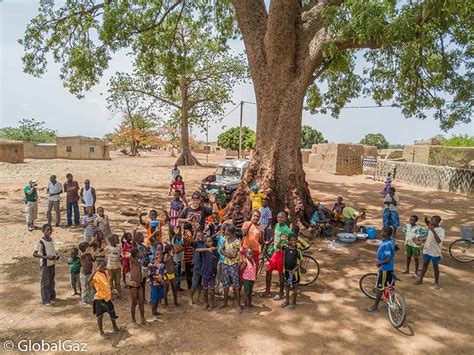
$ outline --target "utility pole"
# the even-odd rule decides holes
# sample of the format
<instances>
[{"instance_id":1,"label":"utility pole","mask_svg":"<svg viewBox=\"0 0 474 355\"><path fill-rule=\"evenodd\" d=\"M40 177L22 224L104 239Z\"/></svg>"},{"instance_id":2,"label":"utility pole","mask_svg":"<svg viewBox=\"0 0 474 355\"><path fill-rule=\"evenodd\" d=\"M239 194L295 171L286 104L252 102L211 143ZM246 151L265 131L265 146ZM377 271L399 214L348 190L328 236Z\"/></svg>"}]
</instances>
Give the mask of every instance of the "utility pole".
<instances>
[{"instance_id":1,"label":"utility pole","mask_svg":"<svg viewBox=\"0 0 474 355\"><path fill-rule=\"evenodd\" d=\"M242 157L242 133L243 117L243 107L244 103L242 100L240 103L240 122L239 139L239 143L238 158L241 159Z\"/></svg>"},{"instance_id":2,"label":"utility pole","mask_svg":"<svg viewBox=\"0 0 474 355\"><path fill-rule=\"evenodd\" d=\"M208 120L208 116L206 119L206 163L208 163L208 152L209 154L210 148L209 143L209 139L208 132L209 134ZM209 148L209 151L208 150Z\"/></svg>"}]
</instances>

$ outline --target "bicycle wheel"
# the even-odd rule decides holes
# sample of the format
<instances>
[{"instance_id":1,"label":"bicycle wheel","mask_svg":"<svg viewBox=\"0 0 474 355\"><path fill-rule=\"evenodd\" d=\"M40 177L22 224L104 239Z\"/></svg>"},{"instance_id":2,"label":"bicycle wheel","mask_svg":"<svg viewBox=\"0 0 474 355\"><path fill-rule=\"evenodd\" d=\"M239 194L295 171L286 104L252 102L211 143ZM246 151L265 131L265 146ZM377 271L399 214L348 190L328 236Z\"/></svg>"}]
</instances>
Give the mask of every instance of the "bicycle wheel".
<instances>
[{"instance_id":1,"label":"bicycle wheel","mask_svg":"<svg viewBox=\"0 0 474 355\"><path fill-rule=\"evenodd\" d=\"M394 328L398 328L402 326L406 320L407 314L407 306L403 295L399 291L394 290L390 296L387 302L387 309L389 320L391 324Z\"/></svg>"},{"instance_id":2,"label":"bicycle wheel","mask_svg":"<svg viewBox=\"0 0 474 355\"><path fill-rule=\"evenodd\" d=\"M376 299L377 289L377 280L378 274L376 273L367 273L360 278L359 285L361 290L365 295L371 299Z\"/></svg>"},{"instance_id":3,"label":"bicycle wheel","mask_svg":"<svg viewBox=\"0 0 474 355\"><path fill-rule=\"evenodd\" d=\"M315 258L310 255L303 255L303 259L301 263L300 270L300 285L305 286L309 285L315 282L319 275L320 269L319 265Z\"/></svg>"},{"instance_id":4,"label":"bicycle wheel","mask_svg":"<svg viewBox=\"0 0 474 355\"><path fill-rule=\"evenodd\" d=\"M449 252L452 257L457 261L465 263L474 261L474 246L472 242L468 240L460 239L450 244L449 248Z\"/></svg>"}]
</instances>

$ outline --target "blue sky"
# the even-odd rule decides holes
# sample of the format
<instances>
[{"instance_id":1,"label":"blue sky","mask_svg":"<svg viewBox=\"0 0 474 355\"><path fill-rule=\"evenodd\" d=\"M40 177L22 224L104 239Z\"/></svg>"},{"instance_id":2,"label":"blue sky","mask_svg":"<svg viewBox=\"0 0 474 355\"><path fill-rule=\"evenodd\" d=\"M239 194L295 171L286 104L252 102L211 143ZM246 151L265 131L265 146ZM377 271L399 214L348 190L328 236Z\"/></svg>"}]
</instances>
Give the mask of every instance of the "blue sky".
<instances>
[{"instance_id":1,"label":"blue sky","mask_svg":"<svg viewBox=\"0 0 474 355\"><path fill-rule=\"evenodd\" d=\"M25 28L30 19L35 16L38 6L38 0L0 0L0 127L14 126L23 118L33 118L46 122L48 127L57 130L60 135L83 135L100 137L113 130L120 120L107 110L105 99L101 93L106 92L106 84L111 75L117 71L126 71L131 69L131 61L124 52L116 55L100 84L80 100L67 91L59 78L59 65L49 62L48 71L41 79L23 73L21 58L23 51L17 40L22 37ZM439 128L438 122L430 118L423 121L405 118L397 108L378 108L376 109L345 109L337 120L327 115L312 115L308 112L303 112L303 124L307 124L321 131L330 142L358 142L367 133L382 133L393 144L409 144L416 140L424 139L443 133ZM229 104L226 108L227 113L241 100L254 102L255 98L251 82L235 86L233 96L234 104ZM212 124L209 131L209 140L215 140L224 127L228 128L239 125L239 110L237 109L220 123ZM244 105L244 124L255 129L256 111L254 105ZM447 135L465 133L474 134L474 124L460 125L449 131ZM361 98L352 101L348 106L371 105L375 104L369 99ZM192 132L200 139L204 139L205 135L197 129ZM233 43L234 50L243 50L243 43Z\"/></svg>"}]
</instances>

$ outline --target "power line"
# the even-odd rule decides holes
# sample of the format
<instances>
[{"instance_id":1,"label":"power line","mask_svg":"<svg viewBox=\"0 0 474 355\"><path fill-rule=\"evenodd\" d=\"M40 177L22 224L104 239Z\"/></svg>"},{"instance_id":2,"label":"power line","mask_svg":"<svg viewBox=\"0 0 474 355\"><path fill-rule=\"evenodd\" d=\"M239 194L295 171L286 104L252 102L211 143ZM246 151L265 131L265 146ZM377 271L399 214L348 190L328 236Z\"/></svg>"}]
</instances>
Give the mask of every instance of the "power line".
<instances>
[{"instance_id":1,"label":"power line","mask_svg":"<svg viewBox=\"0 0 474 355\"><path fill-rule=\"evenodd\" d=\"M222 119L226 118L228 116L240 106L240 103L238 104L230 111L223 116Z\"/></svg>"}]
</instances>

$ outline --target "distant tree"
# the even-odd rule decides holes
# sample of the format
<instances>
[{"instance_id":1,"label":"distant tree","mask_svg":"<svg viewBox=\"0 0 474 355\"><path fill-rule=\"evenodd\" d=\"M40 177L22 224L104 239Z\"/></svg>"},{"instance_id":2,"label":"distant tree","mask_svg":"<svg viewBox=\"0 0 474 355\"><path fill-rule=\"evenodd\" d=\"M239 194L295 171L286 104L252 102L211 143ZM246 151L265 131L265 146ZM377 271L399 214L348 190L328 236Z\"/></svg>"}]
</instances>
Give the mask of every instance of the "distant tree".
<instances>
[{"instance_id":1,"label":"distant tree","mask_svg":"<svg viewBox=\"0 0 474 355\"><path fill-rule=\"evenodd\" d=\"M387 148L392 149L402 149L406 146L402 144L392 144Z\"/></svg>"},{"instance_id":2,"label":"distant tree","mask_svg":"<svg viewBox=\"0 0 474 355\"><path fill-rule=\"evenodd\" d=\"M218 145L223 148L233 150L238 150L239 146L239 139L240 131L239 127L234 127L224 132L218 136ZM254 148L256 139L255 132L251 130L251 129L247 127L243 127L242 132L242 149L249 150Z\"/></svg>"},{"instance_id":3,"label":"distant tree","mask_svg":"<svg viewBox=\"0 0 474 355\"><path fill-rule=\"evenodd\" d=\"M377 149L386 149L389 147L389 143L384 136L380 133L374 134L370 133L365 136L360 142L360 144L368 145L377 147Z\"/></svg>"},{"instance_id":4,"label":"distant tree","mask_svg":"<svg viewBox=\"0 0 474 355\"><path fill-rule=\"evenodd\" d=\"M56 135L56 131L45 127L44 128L45 122L41 121L37 121L34 119L22 119L19 123L19 127L6 127L0 129L0 137L5 139L12 140L20 141L37 142L41 142L46 143L55 141Z\"/></svg>"},{"instance_id":5,"label":"distant tree","mask_svg":"<svg viewBox=\"0 0 474 355\"><path fill-rule=\"evenodd\" d=\"M324 138L322 134L322 133L308 125L303 125L302 127L301 138L301 147L304 149L309 149L313 146L311 145L322 143L324 142Z\"/></svg>"},{"instance_id":6,"label":"distant tree","mask_svg":"<svg viewBox=\"0 0 474 355\"><path fill-rule=\"evenodd\" d=\"M454 135L450 138L443 140L443 146L450 147L474 147L474 136L470 136L467 134L463 135Z\"/></svg>"}]
</instances>

